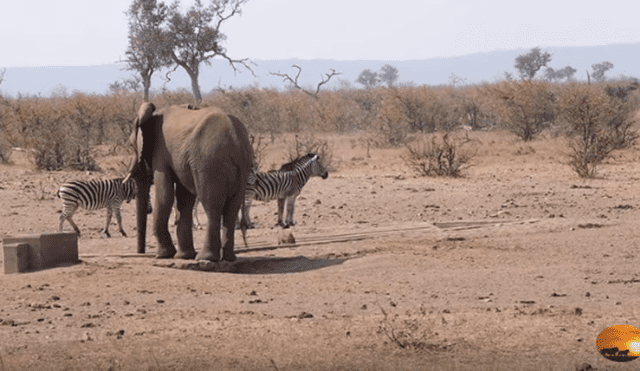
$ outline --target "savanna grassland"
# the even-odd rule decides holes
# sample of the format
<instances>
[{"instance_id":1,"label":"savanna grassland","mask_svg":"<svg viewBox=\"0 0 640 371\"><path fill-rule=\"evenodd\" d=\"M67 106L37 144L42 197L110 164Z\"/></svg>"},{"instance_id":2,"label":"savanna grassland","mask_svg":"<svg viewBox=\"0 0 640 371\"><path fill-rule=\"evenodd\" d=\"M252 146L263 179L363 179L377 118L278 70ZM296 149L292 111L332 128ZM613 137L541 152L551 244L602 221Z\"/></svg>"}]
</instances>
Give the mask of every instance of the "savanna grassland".
<instances>
[{"instance_id":1,"label":"savanna grassland","mask_svg":"<svg viewBox=\"0 0 640 371\"><path fill-rule=\"evenodd\" d=\"M274 227L276 203L253 202L252 217L258 228L248 231L249 247L237 246L239 261L219 264L153 259L156 242L148 232L148 255L137 255L133 204L123 206L124 227L129 237L100 238L106 211L78 211L80 264L30 273L0 276L0 370L139 370L218 369L283 370L398 369L421 370L573 370L585 363L600 370L637 369L639 360L617 365L598 354L595 339L608 325L640 323L639 223L640 211L640 150L635 143L639 92L624 85L557 84L514 82L456 88L409 87L323 92L316 98L298 91L280 92L256 89L209 94L203 104L218 105L241 119L253 135L257 161L262 170L276 168L291 157L311 150L320 152L330 169L329 179L311 178L296 203L296 226L287 231L295 237L296 244L278 244L283 231ZM65 94L58 96L4 98L0 106L1 153L6 163L0 165L0 217L4 236L57 230L60 204L54 193L65 180L122 176L130 155L126 142L140 99L135 93L121 92L108 95ZM191 102L186 91L153 95L152 100L158 107ZM204 230L194 231L196 248L203 243ZM431 176L453 167L452 176Z\"/></svg>"}]
</instances>

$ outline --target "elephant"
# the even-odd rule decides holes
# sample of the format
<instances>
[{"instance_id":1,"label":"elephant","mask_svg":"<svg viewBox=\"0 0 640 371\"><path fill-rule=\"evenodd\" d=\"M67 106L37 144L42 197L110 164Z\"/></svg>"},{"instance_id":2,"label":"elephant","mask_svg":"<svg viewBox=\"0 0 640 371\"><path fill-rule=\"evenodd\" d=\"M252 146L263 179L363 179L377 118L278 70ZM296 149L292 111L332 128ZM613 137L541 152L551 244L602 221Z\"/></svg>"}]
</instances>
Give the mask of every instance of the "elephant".
<instances>
[{"instance_id":1,"label":"elephant","mask_svg":"<svg viewBox=\"0 0 640 371\"><path fill-rule=\"evenodd\" d=\"M153 228L158 244L156 258L174 258L216 261L222 260L233 261L237 258L234 251L234 237L236 218L244 202L245 188L252 169L253 152L246 129L239 119L213 107L197 110L176 106L166 107L157 111L153 103L143 103L138 110L130 140L136 154L132 165L125 179L133 178L138 188L138 196L136 200L138 236L138 253L144 253L146 240L146 206L149 199L150 185L155 184ZM197 197L201 201L208 219L204 248L196 254L193 242L193 208ZM180 215L177 227L178 251L174 246L168 227L169 218L175 198ZM242 233L246 243L246 224L241 222ZM222 221L222 233L219 229Z\"/></svg>"}]
</instances>

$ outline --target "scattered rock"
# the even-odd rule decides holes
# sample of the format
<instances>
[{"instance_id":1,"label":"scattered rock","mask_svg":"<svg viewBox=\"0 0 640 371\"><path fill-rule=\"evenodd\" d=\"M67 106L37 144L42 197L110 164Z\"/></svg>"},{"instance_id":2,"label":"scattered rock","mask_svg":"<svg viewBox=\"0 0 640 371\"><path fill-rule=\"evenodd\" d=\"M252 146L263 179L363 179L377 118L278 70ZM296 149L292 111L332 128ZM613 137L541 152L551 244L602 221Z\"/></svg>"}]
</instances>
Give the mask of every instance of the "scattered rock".
<instances>
[{"instance_id":1,"label":"scattered rock","mask_svg":"<svg viewBox=\"0 0 640 371\"><path fill-rule=\"evenodd\" d=\"M303 311L296 317L299 319L313 318L313 315L309 313Z\"/></svg>"},{"instance_id":2,"label":"scattered rock","mask_svg":"<svg viewBox=\"0 0 640 371\"><path fill-rule=\"evenodd\" d=\"M296 242L295 238L293 235L290 231L280 231L278 235L278 245L293 244L297 243Z\"/></svg>"}]
</instances>

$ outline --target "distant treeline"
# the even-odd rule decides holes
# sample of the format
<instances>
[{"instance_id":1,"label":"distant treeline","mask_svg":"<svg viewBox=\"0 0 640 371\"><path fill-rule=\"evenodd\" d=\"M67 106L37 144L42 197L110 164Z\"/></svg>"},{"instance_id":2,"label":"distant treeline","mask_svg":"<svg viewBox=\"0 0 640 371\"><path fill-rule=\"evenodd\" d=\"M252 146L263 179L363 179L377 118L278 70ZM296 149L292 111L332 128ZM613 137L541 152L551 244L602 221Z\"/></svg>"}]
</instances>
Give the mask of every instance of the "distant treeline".
<instances>
[{"instance_id":1,"label":"distant treeline","mask_svg":"<svg viewBox=\"0 0 640 371\"><path fill-rule=\"evenodd\" d=\"M284 92L265 89L246 89L214 92L204 97L201 106L217 106L240 118L253 134L274 137L282 133L336 133L365 132L378 137L378 145L398 146L406 144L413 133L428 133L440 131L507 129L524 140L532 140L545 129L557 135L588 136L585 125L616 133L619 146L627 146L635 141L633 116L640 106L640 96L637 83L553 83L537 81L505 81L499 83L458 87L408 86L322 91L316 97L295 89ZM46 98L34 97L0 98L0 160L6 160L10 147L20 147L33 150L35 164L41 168L52 170L71 167L84 170L94 168L93 149L96 145L106 144L115 151L125 146L138 108L143 101L142 94L119 89L107 94L63 93ZM174 104L195 103L192 93L186 90L152 93L150 99L159 108Z\"/></svg>"}]
</instances>

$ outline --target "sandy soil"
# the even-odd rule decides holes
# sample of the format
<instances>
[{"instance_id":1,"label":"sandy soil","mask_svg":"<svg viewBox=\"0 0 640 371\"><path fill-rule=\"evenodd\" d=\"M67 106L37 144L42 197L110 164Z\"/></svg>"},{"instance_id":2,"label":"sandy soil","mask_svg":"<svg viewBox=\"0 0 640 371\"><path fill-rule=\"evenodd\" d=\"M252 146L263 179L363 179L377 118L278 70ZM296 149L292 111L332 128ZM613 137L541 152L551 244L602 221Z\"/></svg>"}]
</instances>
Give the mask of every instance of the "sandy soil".
<instances>
[{"instance_id":1,"label":"sandy soil","mask_svg":"<svg viewBox=\"0 0 640 371\"><path fill-rule=\"evenodd\" d=\"M547 136L531 143L522 143L506 133L473 133L477 154L463 179L416 177L402 160L403 149L371 149L370 157L355 135L329 137L336 167L327 180L311 179L296 204L295 245L277 245L282 229L274 228L276 204L255 202L251 213L259 228L248 231L249 247L238 246L239 260L232 264L203 264L192 261L154 260L155 241L148 232L148 255L136 256L135 205L122 207L127 238L120 237L114 224L111 239L99 238L106 211L79 211L75 219L84 234L79 240L80 264L31 273L0 276L0 369L140 370L281 370L500 369L571 370L585 362L601 370L638 369L640 361L619 364L606 360L596 350L595 339L604 328L616 324L640 325L639 215L640 211L640 151L636 148L618 153L600 169L601 178L583 181L564 162L562 139ZM60 203L53 193L64 180L116 176L120 157L100 157L103 173L43 172L32 170L21 153L14 153L14 164L0 166L0 212L3 235L57 231ZM281 138L267 148L266 164L282 164L286 144ZM203 231L195 231L196 246L203 244Z\"/></svg>"}]
</instances>

